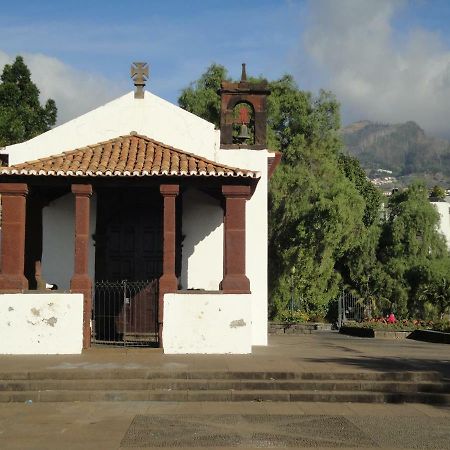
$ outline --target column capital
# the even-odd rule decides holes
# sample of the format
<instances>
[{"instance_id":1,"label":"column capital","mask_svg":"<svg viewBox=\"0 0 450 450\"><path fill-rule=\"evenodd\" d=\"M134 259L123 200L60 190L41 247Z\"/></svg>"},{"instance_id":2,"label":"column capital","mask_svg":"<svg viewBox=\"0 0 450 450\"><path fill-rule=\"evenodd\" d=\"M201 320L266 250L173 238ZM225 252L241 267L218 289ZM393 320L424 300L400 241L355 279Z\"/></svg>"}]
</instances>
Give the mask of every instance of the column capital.
<instances>
[{"instance_id":1,"label":"column capital","mask_svg":"<svg viewBox=\"0 0 450 450\"><path fill-rule=\"evenodd\" d=\"M179 185L177 184L161 184L160 187L160 193L165 197L174 197L178 195L179 193Z\"/></svg>"},{"instance_id":2,"label":"column capital","mask_svg":"<svg viewBox=\"0 0 450 450\"><path fill-rule=\"evenodd\" d=\"M90 184L72 184L71 187L71 192L78 196L83 196L90 197L92 194L92 185Z\"/></svg>"},{"instance_id":3,"label":"column capital","mask_svg":"<svg viewBox=\"0 0 450 450\"><path fill-rule=\"evenodd\" d=\"M13 195L26 196L28 193L28 185L25 183L0 183L0 194L3 195Z\"/></svg>"},{"instance_id":4,"label":"column capital","mask_svg":"<svg viewBox=\"0 0 450 450\"><path fill-rule=\"evenodd\" d=\"M242 198L247 200L250 199L251 195L251 187L247 185L222 185L222 194L227 198Z\"/></svg>"}]
</instances>

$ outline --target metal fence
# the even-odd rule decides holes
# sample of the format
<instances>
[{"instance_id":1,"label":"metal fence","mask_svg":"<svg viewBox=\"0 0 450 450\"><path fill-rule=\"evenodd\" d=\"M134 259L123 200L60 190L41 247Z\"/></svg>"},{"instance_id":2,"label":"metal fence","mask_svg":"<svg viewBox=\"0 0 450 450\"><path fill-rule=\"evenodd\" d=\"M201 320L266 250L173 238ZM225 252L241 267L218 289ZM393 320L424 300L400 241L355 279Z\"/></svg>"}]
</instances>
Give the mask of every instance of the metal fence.
<instances>
[{"instance_id":1,"label":"metal fence","mask_svg":"<svg viewBox=\"0 0 450 450\"><path fill-rule=\"evenodd\" d=\"M95 283L93 301L93 312L92 316L93 324L93 343L98 344L129 346L158 346L158 280L148 281L124 281L100 281Z\"/></svg>"},{"instance_id":2,"label":"metal fence","mask_svg":"<svg viewBox=\"0 0 450 450\"><path fill-rule=\"evenodd\" d=\"M370 318L372 315L372 308L370 302L359 298L352 294L348 292L343 291L338 299L338 329L344 324L349 321L355 321L359 322L366 318Z\"/></svg>"}]
</instances>

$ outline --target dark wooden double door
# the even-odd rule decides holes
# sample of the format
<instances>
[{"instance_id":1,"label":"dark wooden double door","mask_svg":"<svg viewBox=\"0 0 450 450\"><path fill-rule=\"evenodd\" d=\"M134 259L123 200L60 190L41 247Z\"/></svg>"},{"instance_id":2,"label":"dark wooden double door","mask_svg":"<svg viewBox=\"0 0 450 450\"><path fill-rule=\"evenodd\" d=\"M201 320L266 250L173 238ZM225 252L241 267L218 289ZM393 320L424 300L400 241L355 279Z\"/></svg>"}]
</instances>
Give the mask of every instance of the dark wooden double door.
<instances>
[{"instance_id":1,"label":"dark wooden double door","mask_svg":"<svg viewBox=\"0 0 450 450\"><path fill-rule=\"evenodd\" d=\"M124 280L135 281L152 280L160 277L162 272L163 233L162 224L162 200L159 193L148 189L111 189L100 191L98 195L96 245L96 280L120 281Z\"/></svg>"},{"instance_id":2,"label":"dark wooden double door","mask_svg":"<svg viewBox=\"0 0 450 450\"><path fill-rule=\"evenodd\" d=\"M97 224L95 238L96 244L96 295L94 303L94 319L98 341L132 343L147 343L156 339L158 334L157 323L158 292L154 281L160 277L162 272L163 231L162 226L162 200L158 191L149 189L114 189L97 190Z\"/></svg>"}]
</instances>

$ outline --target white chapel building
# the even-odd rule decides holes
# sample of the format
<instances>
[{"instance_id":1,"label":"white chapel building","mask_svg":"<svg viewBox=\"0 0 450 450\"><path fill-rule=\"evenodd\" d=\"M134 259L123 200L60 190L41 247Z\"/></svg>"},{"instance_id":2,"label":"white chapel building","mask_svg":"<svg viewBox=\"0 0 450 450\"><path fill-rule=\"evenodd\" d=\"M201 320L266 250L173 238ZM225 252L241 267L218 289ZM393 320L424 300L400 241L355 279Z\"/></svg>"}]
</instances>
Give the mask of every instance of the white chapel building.
<instances>
[{"instance_id":1,"label":"white chapel building","mask_svg":"<svg viewBox=\"0 0 450 450\"><path fill-rule=\"evenodd\" d=\"M136 90L26 142L7 147L1 152L8 155L8 167L0 167L0 189L2 209L0 296L0 354L75 354L92 345L160 346L165 353L250 353L253 346L267 345L267 199L269 178L279 161L280 154L268 151L266 143L267 99L269 92L266 82L254 83L246 81L245 66L239 83L223 82L221 88L221 125L219 130L212 124L144 90L148 67L141 62L133 66Z\"/></svg>"}]
</instances>

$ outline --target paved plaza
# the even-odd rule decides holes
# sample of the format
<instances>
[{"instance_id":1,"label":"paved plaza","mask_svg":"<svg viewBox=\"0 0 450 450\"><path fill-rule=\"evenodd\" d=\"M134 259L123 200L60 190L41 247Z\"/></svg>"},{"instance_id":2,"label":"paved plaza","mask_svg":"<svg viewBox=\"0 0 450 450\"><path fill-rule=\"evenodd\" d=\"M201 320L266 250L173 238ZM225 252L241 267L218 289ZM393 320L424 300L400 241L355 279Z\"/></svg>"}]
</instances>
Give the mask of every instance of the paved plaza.
<instances>
[{"instance_id":1,"label":"paved plaza","mask_svg":"<svg viewBox=\"0 0 450 450\"><path fill-rule=\"evenodd\" d=\"M343 448L450 449L450 409L414 404L398 405L319 403L214 403L210 402L196 403L122 402L82 403L0 404L0 448L4 450L90 449L99 450L138 448L301 448Z\"/></svg>"},{"instance_id":2,"label":"paved plaza","mask_svg":"<svg viewBox=\"0 0 450 450\"><path fill-rule=\"evenodd\" d=\"M110 402L18 403L0 404L0 449L63 449L178 448L318 448L450 449L450 408L418 404L389 404L277 402ZM450 346L405 340L401 341L366 339L342 336L335 333L325 332L311 335L270 337L270 346L256 348L253 355L183 356L170 356L151 349L108 349L94 348L79 356L0 356L1 372L16 372L38 370L48 371L75 368L82 370L109 368L146 368L157 371L192 371L196 370L249 371L275 370L280 371L382 371L437 370L450 377Z\"/></svg>"},{"instance_id":3,"label":"paved plaza","mask_svg":"<svg viewBox=\"0 0 450 450\"><path fill-rule=\"evenodd\" d=\"M16 372L38 370L82 369L83 370L109 368L147 369L157 371L267 371L297 371L314 372L337 371L346 372L379 371L438 370L450 379L450 345L407 340L395 340L351 337L332 332L323 331L308 335L292 335L270 336L268 347L255 347L251 355L164 355L159 349L94 347L80 355L16 356L0 356L0 372Z\"/></svg>"}]
</instances>

